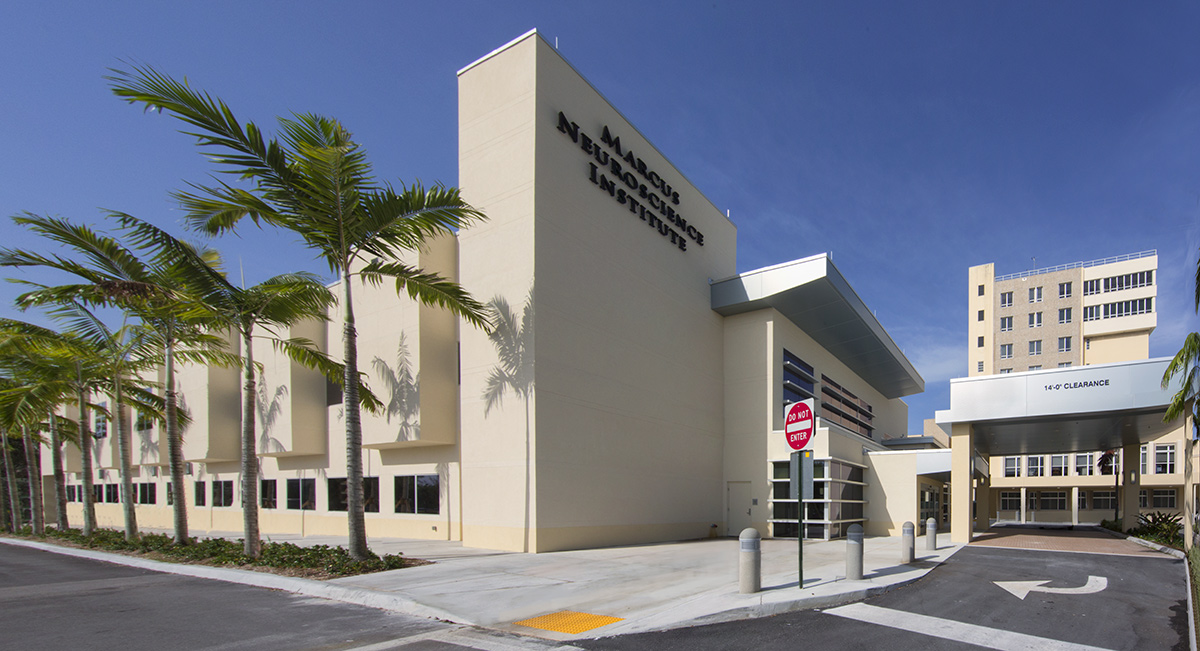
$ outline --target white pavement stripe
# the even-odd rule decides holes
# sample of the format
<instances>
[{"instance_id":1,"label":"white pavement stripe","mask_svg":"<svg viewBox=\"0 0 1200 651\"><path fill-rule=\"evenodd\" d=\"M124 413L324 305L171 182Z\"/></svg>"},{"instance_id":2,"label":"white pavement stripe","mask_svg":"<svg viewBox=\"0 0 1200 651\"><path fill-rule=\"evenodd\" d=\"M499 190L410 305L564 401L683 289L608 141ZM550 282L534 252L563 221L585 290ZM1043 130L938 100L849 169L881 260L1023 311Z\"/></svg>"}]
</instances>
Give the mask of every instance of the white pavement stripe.
<instances>
[{"instance_id":1,"label":"white pavement stripe","mask_svg":"<svg viewBox=\"0 0 1200 651\"><path fill-rule=\"evenodd\" d=\"M435 641L485 651L545 651L549 649L579 650L579 647L536 639L506 638L491 636L476 630L463 628L454 630L436 631L364 646L348 648L344 651L399 651L411 644L423 641Z\"/></svg>"},{"instance_id":2,"label":"white pavement stripe","mask_svg":"<svg viewBox=\"0 0 1200 651\"><path fill-rule=\"evenodd\" d=\"M884 608L861 603L857 603L826 610L823 612L841 617L939 638L957 641L1003 651L1109 651L1099 647L1078 644L918 614Z\"/></svg>"}]
</instances>

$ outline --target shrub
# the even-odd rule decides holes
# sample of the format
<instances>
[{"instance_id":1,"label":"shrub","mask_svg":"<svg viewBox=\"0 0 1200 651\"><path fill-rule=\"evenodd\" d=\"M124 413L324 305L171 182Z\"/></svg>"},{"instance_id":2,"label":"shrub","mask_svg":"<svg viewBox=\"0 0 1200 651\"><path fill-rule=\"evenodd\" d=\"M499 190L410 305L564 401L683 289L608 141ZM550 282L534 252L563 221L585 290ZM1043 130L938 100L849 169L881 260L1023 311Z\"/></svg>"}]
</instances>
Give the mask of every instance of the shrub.
<instances>
[{"instance_id":1,"label":"shrub","mask_svg":"<svg viewBox=\"0 0 1200 651\"><path fill-rule=\"evenodd\" d=\"M1156 512L1146 514L1140 514L1138 518L1138 526L1129 530L1128 534L1178 548L1183 548L1182 529L1182 515L1177 513Z\"/></svg>"}]
</instances>

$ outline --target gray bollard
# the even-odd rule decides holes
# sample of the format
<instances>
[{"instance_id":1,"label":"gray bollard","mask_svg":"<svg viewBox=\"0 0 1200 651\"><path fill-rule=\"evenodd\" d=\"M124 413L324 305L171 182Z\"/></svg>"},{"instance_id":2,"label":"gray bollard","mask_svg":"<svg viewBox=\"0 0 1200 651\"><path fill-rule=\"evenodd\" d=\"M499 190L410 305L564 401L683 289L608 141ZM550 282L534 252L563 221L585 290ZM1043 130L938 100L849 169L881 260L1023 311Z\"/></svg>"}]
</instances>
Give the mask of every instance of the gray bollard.
<instances>
[{"instance_id":1,"label":"gray bollard","mask_svg":"<svg viewBox=\"0 0 1200 651\"><path fill-rule=\"evenodd\" d=\"M937 521L933 518L929 518L926 522L926 549L930 551L937 551Z\"/></svg>"},{"instance_id":2,"label":"gray bollard","mask_svg":"<svg viewBox=\"0 0 1200 651\"><path fill-rule=\"evenodd\" d=\"M755 593L761 590L761 536L755 528L746 528L741 533L739 537L740 552L739 557L739 591L744 594Z\"/></svg>"},{"instance_id":3,"label":"gray bollard","mask_svg":"<svg viewBox=\"0 0 1200 651\"><path fill-rule=\"evenodd\" d=\"M857 524L853 524L848 529L847 535L846 558L846 578L849 580L863 580L863 529L861 525Z\"/></svg>"},{"instance_id":4,"label":"gray bollard","mask_svg":"<svg viewBox=\"0 0 1200 651\"><path fill-rule=\"evenodd\" d=\"M902 529L902 543L900 564L908 564L913 562L915 558L915 525L911 522L904 522Z\"/></svg>"}]
</instances>

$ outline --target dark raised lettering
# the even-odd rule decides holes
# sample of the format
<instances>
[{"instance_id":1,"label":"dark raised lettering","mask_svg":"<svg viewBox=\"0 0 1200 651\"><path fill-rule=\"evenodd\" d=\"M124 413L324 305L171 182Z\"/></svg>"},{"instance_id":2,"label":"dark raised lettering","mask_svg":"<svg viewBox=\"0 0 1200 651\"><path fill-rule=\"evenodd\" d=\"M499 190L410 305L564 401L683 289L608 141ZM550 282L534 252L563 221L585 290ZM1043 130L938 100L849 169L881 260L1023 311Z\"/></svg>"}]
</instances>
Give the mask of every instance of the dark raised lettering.
<instances>
[{"instance_id":1,"label":"dark raised lettering","mask_svg":"<svg viewBox=\"0 0 1200 651\"><path fill-rule=\"evenodd\" d=\"M579 133L579 125L573 122L569 121L563 112L558 112L558 130L570 136L574 142L578 143Z\"/></svg>"},{"instance_id":2,"label":"dark raised lettering","mask_svg":"<svg viewBox=\"0 0 1200 651\"><path fill-rule=\"evenodd\" d=\"M612 136L607 125L605 125L602 132L601 141L614 150L618 156L623 156L623 152L621 146L620 138Z\"/></svg>"}]
</instances>

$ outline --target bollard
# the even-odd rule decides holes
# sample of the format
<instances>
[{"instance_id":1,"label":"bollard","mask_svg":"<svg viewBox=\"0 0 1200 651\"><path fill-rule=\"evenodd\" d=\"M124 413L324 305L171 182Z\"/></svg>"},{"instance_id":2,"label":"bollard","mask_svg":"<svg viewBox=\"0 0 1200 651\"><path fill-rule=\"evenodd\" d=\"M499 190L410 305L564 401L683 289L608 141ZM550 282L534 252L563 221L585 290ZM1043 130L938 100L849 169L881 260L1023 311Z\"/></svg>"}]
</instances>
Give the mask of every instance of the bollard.
<instances>
[{"instance_id":1,"label":"bollard","mask_svg":"<svg viewBox=\"0 0 1200 651\"><path fill-rule=\"evenodd\" d=\"M755 528L746 528L741 533L739 537L740 552L739 557L739 592L745 594L758 592L761 588L761 536Z\"/></svg>"},{"instance_id":2,"label":"bollard","mask_svg":"<svg viewBox=\"0 0 1200 651\"><path fill-rule=\"evenodd\" d=\"M863 527L858 524L854 524L849 527L847 534L846 578L849 580L863 580Z\"/></svg>"},{"instance_id":3,"label":"bollard","mask_svg":"<svg viewBox=\"0 0 1200 651\"><path fill-rule=\"evenodd\" d=\"M903 531L900 564L909 564L913 562L915 558L915 525L911 522L906 521L903 525L902 530Z\"/></svg>"},{"instance_id":4,"label":"bollard","mask_svg":"<svg viewBox=\"0 0 1200 651\"><path fill-rule=\"evenodd\" d=\"M926 522L926 549L930 551L937 551L937 523L935 519L931 517Z\"/></svg>"}]
</instances>

